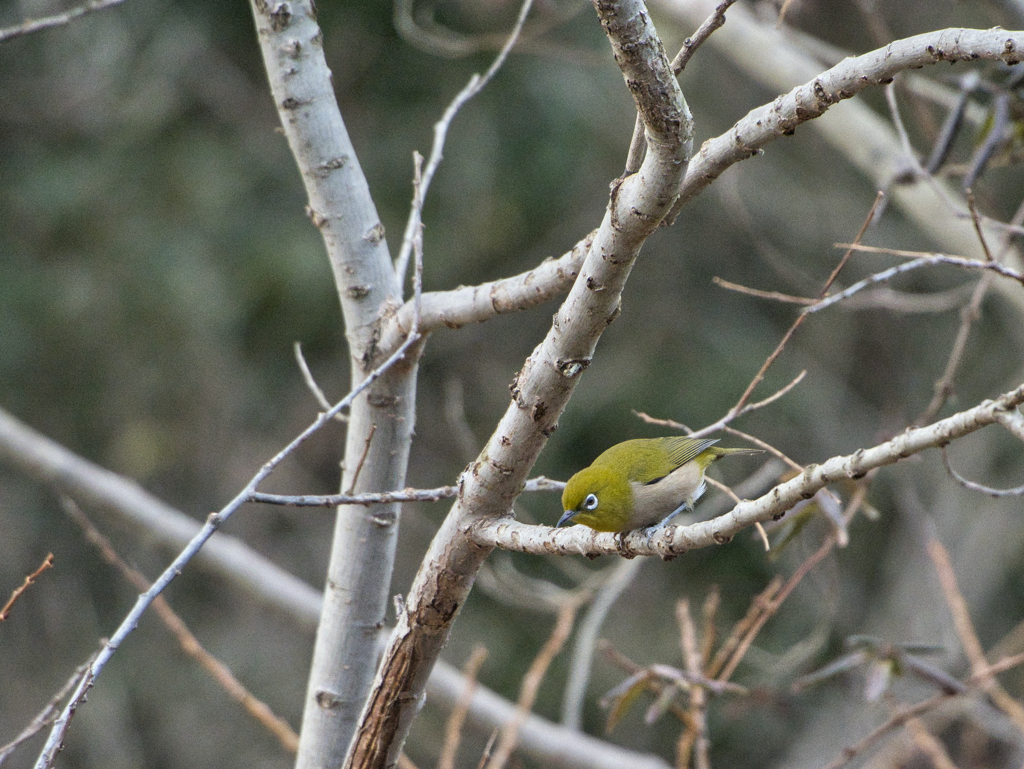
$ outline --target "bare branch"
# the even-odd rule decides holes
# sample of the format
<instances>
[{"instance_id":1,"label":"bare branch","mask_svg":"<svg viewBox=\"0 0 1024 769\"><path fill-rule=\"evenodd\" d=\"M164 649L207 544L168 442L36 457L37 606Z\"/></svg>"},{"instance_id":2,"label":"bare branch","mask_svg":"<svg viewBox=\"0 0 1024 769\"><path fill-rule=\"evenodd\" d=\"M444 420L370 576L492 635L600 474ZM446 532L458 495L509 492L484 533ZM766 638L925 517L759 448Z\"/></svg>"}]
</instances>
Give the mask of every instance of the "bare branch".
<instances>
[{"instance_id":1,"label":"bare branch","mask_svg":"<svg viewBox=\"0 0 1024 769\"><path fill-rule=\"evenodd\" d=\"M799 86L771 103L751 111L725 134L705 142L691 164L679 199L674 206L670 220L687 202L705 189L731 165L759 154L761 148L774 140L793 133L801 124L818 117L840 101L851 98L866 88L884 84L900 72L944 62L974 61L978 59L999 60L1012 64L1024 61L1024 33L1001 30L946 29L894 41L885 47L860 56L846 59L806 84Z\"/></svg>"},{"instance_id":2,"label":"bare branch","mask_svg":"<svg viewBox=\"0 0 1024 769\"><path fill-rule=\"evenodd\" d=\"M278 465L337 413L349 406L356 397L369 387L395 363L402 358L419 337L410 336L407 342L331 409L320 414L315 421L265 464L250 480L242 491L218 512L209 515L203 527L146 592L140 595L135 605L95 659L57 720L37 760L36 769L50 769L61 747L72 716L99 675L125 639L134 631L142 615L155 599L185 567L223 523L229 519L246 501L259 483L272 473Z\"/></svg>"},{"instance_id":3,"label":"bare branch","mask_svg":"<svg viewBox=\"0 0 1024 769\"><path fill-rule=\"evenodd\" d=\"M30 574L26 576L21 586L15 589L7 602L0 610L0 621L4 621L8 618L9 614L15 603L27 589L27 588L33 584L40 574L53 566L54 558L53 553L49 553L38 568Z\"/></svg>"},{"instance_id":4,"label":"bare branch","mask_svg":"<svg viewBox=\"0 0 1024 769\"><path fill-rule=\"evenodd\" d=\"M26 20L22 24L0 30L0 43L10 39L52 28L65 25L84 15L118 5L125 0L89 0L91 1L65 12L42 18Z\"/></svg>"},{"instance_id":5,"label":"bare branch","mask_svg":"<svg viewBox=\"0 0 1024 769\"><path fill-rule=\"evenodd\" d=\"M974 491L978 491L996 498L1011 496L1019 496L1024 495L1024 485L1018 487L1002 490L989 487L967 480L957 473L951 464L946 447L942 447L942 454L944 465L948 473L956 482L968 489Z\"/></svg>"},{"instance_id":6,"label":"bare branch","mask_svg":"<svg viewBox=\"0 0 1024 769\"><path fill-rule=\"evenodd\" d=\"M872 275L817 303L802 310L802 314L809 314L821 311L838 303L869 286L886 281L898 275L923 267L943 264L961 267L966 269L985 270L1016 280L1024 284L1024 274L998 263L936 254L923 256ZM863 250L876 250L865 247Z\"/></svg>"},{"instance_id":7,"label":"bare branch","mask_svg":"<svg viewBox=\"0 0 1024 769\"><path fill-rule=\"evenodd\" d=\"M433 489L406 489L402 491L357 494L307 495L282 495L254 492L248 501L258 503L304 507L334 507L342 505L368 505L403 502L429 502L456 497L460 487L456 485L440 487ZM565 482L555 481L541 476L526 481L523 492L548 491L561 491Z\"/></svg>"},{"instance_id":8,"label":"bare branch","mask_svg":"<svg viewBox=\"0 0 1024 769\"><path fill-rule=\"evenodd\" d=\"M734 4L736 0L723 0L700 26L692 36L685 39L681 48L672 61L671 65L673 72L677 77L682 73L690 59L714 31L722 27L725 22L725 14L729 7ZM638 113L626 161L625 174L635 173L640 167L646 147L645 126Z\"/></svg>"},{"instance_id":9,"label":"bare branch","mask_svg":"<svg viewBox=\"0 0 1024 769\"><path fill-rule=\"evenodd\" d=\"M86 460L29 427L0 408L0 459L77 501L83 506L111 512L143 532L146 539L179 552L195 535L202 524L151 495L134 482ZM234 537L218 532L201 551L199 557L203 564L268 603L280 607L296 616L302 624L312 629L319 615L321 599L320 592L281 568Z\"/></svg>"},{"instance_id":10,"label":"bare branch","mask_svg":"<svg viewBox=\"0 0 1024 769\"><path fill-rule=\"evenodd\" d=\"M564 295L574 283L597 231L590 233L577 243L572 250L555 259L547 259L535 268L519 275L473 286L444 291L423 293L420 326L423 333L445 328L458 328L466 324L483 322L499 315L525 310ZM382 345L386 349L404 337L414 315L411 301L407 302L384 331Z\"/></svg>"},{"instance_id":11,"label":"bare branch","mask_svg":"<svg viewBox=\"0 0 1024 769\"><path fill-rule=\"evenodd\" d=\"M811 497L820 489L842 479L863 477L871 469L888 465L929 448L939 447L997 421L997 415L1014 409L1024 401L1024 383L1018 388L992 400L925 427L911 427L890 441L843 456L834 457L819 465L808 465L799 476L779 485L757 500L742 502L725 515L692 525L668 527L650 537L642 531L619 534L597 532L586 527L576 526L564 529L525 525L508 519L479 521L468 531L473 540L483 547L495 546L514 551L540 554L577 555L617 554L626 556L657 555L664 558L679 555L689 550L729 542L734 535L755 523L778 519L801 500Z\"/></svg>"},{"instance_id":12,"label":"bare branch","mask_svg":"<svg viewBox=\"0 0 1024 769\"><path fill-rule=\"evenodd\" d=\"M163 596L158 596L153 604L154 611L168 629L176 638L183 651L211 676L213 680L253 718L276 737L286 751L295 753L298 743L298 736L287 721L275 714L271 708L246 688L223 662L207 651ZM82 530L85 538L99 550L102 558L120 572L124 578L139 590L145 592L151 585L143 574L128 565L118 554L111 543L93 524L73 501L65 497L62 501L63 509Z\"/></svg>"},{"instance_id":13,"label":"bare branch","mask_svg":"<svg viewBox=\"0 0 1024 769\"><path fill-rule=\"evenodd\" d=\"M642 171L614 184L608 209L579 276L545 339L527 361L512 386L513 400L483 452L465 475L462 492L434 539L415 579L385 655L346 766L377 769L395 760L422 699L425 680L448 636L452 624L490 547L478 544L466 535L477 522L506 515L590 360L599 337L618 312L621 290L646 238L655 230L672 204L686 168L692 137L692 120L645 7L637 0L627 0L616 5L597 4L597 11L612 43L616 58L652 139Z\"/></svg>"},{"instance_id":14,"label":"bare branch","mask_svg":"<svg viewBox=\"0 0 1024 769\"><path fill-rule=\"evenodd\" d=\"M148 494L133 482L90 463L34 431L0 410L0 456L31 476L47 481L58 491L75 497L85 504L116 513L120 519L138 527L147 540L180 550L202 528L200 523ZM203 563L240 589L293 618L298 625L311 631L320 617L322 593L231 536L218 531L197 556ZM522 750L546 763L570 744L579 760L574 769L617 769L623 765L647 769L670 769L656 757L621 749L586 735L574 733L532 714L521 729ZM516 706L482 685L474 693L468 720L492 729L511 720ZM433 702L454 704L463 685L457 670L440 660L432 673L428 687ZM27 739L48 725L56 715L55 711L48 721L37 726Z\"/></svg>"}]
</instances>

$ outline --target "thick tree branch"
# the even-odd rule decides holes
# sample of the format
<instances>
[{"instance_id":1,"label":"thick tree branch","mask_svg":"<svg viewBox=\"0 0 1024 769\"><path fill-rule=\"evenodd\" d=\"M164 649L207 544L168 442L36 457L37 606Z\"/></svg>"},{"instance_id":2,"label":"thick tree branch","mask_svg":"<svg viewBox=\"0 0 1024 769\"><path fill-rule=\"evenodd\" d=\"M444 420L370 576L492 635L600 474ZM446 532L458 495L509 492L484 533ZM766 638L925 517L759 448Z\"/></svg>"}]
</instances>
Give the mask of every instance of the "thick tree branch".
<instances>
[{"instance_id":1,"label":"thick tree branch","mask_svg":"<svg viewBox=\"0 0 1024 769\"><path fill-rule=\"evenodd\" d=\"M380 320L401 303L401 286L393 268L382 225L338 106L311 0L252 0L253 15L273 97L288 143L300 171L308 197L307 215L322 235L339 294L349 348L353 388L392 350L381 351L378 344ZM386 612L395 551L400 504L392 503L338 512L306 699L296 767L338 766L347 748L375 669L375 639ZM349 494L403 488L415 417L415 385L417 362L423 345L419 345L353 404L349 417L341 488Z\"/></svg>"},{"instance_id":2,"label":"thick tree branch","mask_svg":"<svg viewBox=\"0 0 1024 769\"><path fill-rule=\"evenodd\" d=\"M674 200L687 163L693 124L660 42L642 3L597 4L598 14L612 42L617 61L647 126L649 153L639 173L615 184L606 214L578 278L545 340L532 354L512 385L513 401L484 451L463 476L461 494L431 545L412 588L386 652L346 765L350 767L382 767L394 765L412 721L422 704L425 681L447 639L453 621L472 586L480 565L490 551L467 538L466 531L477 521L506 515L566 404L581 373L587 368L600 333L618 312L620 294L642 244L662 220Z\"/></svg>"},{"instance_id":3,"label":"thick tree branch","mask_svg":"<svg viewBox=\"0 0 1024 769\"><path fill-rule=\"evenodd\" d=\"M619 554L624 556L653 555L670 558L690 550L729 542L738 532L757 523L779 519L802 500L809 499L819 490L839 480L860 478L872 469L892 464L929 448L941 447L956 439L1002 420L1024 402L1024 384L1014 390L926 427L910 428L890 441L843 456L834 457L819 465L808 465L800 475L776 487L756 500L741 502L725 515L687 526L667 527L649 538L642 530L623 535L597 532L584 526L561 529L525 525L510 519L491 519L478 521L469 532L469 536L482 547L495 547L534 554L583 555Z\"/></svg>"}]
</instances>

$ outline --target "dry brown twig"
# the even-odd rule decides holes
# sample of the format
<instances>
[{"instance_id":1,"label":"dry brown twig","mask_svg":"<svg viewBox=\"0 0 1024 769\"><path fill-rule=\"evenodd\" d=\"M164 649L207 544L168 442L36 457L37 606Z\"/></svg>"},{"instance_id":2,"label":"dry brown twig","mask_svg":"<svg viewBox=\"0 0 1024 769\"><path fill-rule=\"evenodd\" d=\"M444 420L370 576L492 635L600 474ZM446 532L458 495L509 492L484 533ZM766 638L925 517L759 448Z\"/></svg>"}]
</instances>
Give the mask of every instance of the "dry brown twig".
<instances>
[{"instance_id":1,"label":"dry brown twig","mask_svg":"<svg viewBox=\"0 0 1024 769\"><path fill-rule=\"evenodd\" d=\"M455 769L455 759L461 739L462 731L471 702L473 694L477 686L477 678L481 667L488 655L487 649L481 645L476 645L462 670L465 681L463 693L449 715L445 730L445 738L438 758L437 769Z\"/></svg>"},{"instance_id":2,"label":"dry brown twig","mask_svg":"<svg viewBox=\"0 0 1024 769\"><path fill-rule=\"evenodd\" d=\"M829 554L838 542L834 533L827 536L823 544L800 565L794 573L770 599L758 603L760 610L756 617L743 635L730 657L716 677L719 680L728 681L744 657L755 639L769 619L780 609L782 604L807 574Z\"/></svg>"},{"instance_id":3,"label":"dry brown twig","mask_svg":"<svg viewBox=\"0 0 1024 769\"><path fill-rule=\"evenodd\" d=\"M158 596L153 604L153 610L175 637L184 652L199 664L228 695L245 709L254 719L275 736L285 750L294 754L298 745L298 735L284 719L276 715L268 705L250 692L234 675L227 666L207 651L181 618L177 615L163 596ZM151 584L146 577L128 565L117 553L110 542L92 523L80 508L66 496L62 501L62 506L69 517L81 528L86 539L98 549L104 560L120 572L125 579L141 592L148 590Z\"/></svg>"},{"instance_id":4,"label":"dry brown twig","mask_svg":"<svg viewBox=\"0 0 1024 769\"><path fill-rule=\"evenodd\" d=\"M906 723L912 739L916 747L928 758L935 769L958 769L940 740L929 731L920 718L915 716L908 718Z\"/></svg>"},{"instance_id":5,"label":"dry brown twig","mask_svg":"<svg viewBox=\"0 0 1024 769\"><path fill-rule=\"evenodd\" d=\"M558 613L555 625L550 636L535 658L523 679L518 705L516 718L503 728L496 750L486 765L486 769L503 769L516 746L520 728L533 707L541 684L549 666L557 654L561 651L571 632L577 610L588 596L584 594L580 594L564 602Z\"/></svg>"},{"instance_id":6,"label":"dry brown twig","mask_svg":"<svg viewBox=\"0 0 1024 769\"><path fill-rule=\"evenodd\" d=\"M984 673L989 666L982 646L973 625L966 600L960 591L948 552L933 531L929 531L926 547L927 552L936 569L944 597L953 617L954 624L963 649L970 663L973 676L977 677L982 688L989 696L998 708L1004 712L1020 731L1024 734L1024 709L1019 702L1009 695L992 675Z\"/></svg>"},{"instance_id":7,"label":"dry brown twig","mask_svg":"<svg viewBox=\"0 0 1024 769\"><path fill-rule=\"evenodd\" d=\"M706 709L707 705L707 693L703 686L691 686L689 694L688 718L685 729L678 742L677 755L677 766L682 769L689 765L688 758L692 754L696 769L710 769L709 749L710 745L707 733ZM704 656L698 648L697 634L691 613L688 599L678 600L676 607L676 616L680 631L680 641L685 669L695 677L704 677L705 673L702 666Z\"/></svg>"},{"instance_id":8,"label":"dry brown twig","mask_svg":"<svg viewBox=\"0 0 1024 769\"><path fill-rule=\"evenodd\" d=\"M745 286L728 281L718 276L712 277L712 283L724 289L764 299L786 303L807 306L815 304L817 300L812 298L794 296L775 291L767 291Z\"/></svg>"},{"instance_id":9,"label":"dry brown twig","mask_svg":"<svg viewBox=\"0 0 1024 769\"><path fill-rule=\"evenodd\" d=\"M52 724L57 715L61 701L76 687L91 665L92 657L78 667L72 675L46 705L21 732L17 737L10 742L0 747L0 765L15 750L21 745Z\"/></svg>"},{"instance_id":10,"label":"dry brown twig","mask_svg":"<svg viewBox=\"0 0 1024 769\"><path fill-rule=\"evenodd\" d=\"M875 744L892 731L904 725L911 719L921 715L956 697L962 697L966 693L954 693L940 692L927 699L898 711L887 721L875 729L854 745L845 747L840 751L840 755L829 764L824 769L840 769ZM980 681L1024 664L1024 653L1004 658L978 672L967 679L966 683L971 687Z\"/></svg>"},{"instance_id":11,"label":"dry brown twig","mask_svg":"<svg viewBox=\"0 0 1024 769\"><path fill-rule=\"evenodd\" d=\"M38 568L33 572L25 577L23 584L14 590L10 598L0 611L0 622L7 619L14 604L35 581L40 575L40 574L53 566L54 558L53 553L49 553Z\"/></svg>"}]
</instances>

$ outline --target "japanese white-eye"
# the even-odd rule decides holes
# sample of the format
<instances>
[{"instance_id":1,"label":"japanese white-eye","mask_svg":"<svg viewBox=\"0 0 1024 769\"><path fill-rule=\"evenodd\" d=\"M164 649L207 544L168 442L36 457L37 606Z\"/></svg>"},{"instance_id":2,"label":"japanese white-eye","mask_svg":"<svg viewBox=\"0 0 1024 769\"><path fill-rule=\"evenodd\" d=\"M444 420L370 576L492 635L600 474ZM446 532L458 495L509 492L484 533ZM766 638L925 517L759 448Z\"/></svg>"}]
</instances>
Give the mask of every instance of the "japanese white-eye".
<instances>
[{"instance_id":1,"label":"japanese white-eye","mask_svg":"<svg viewBox=\"0 0 1024 769\"><path fill-rule=\"evenodd\" d=\"M662 527L683 510L691 510L706 488L704 474L709 465L720 457L735 454L758 454L761 450L714 447L718 440L681 437L628 440L611 447L597 457L591 465L572 476L563 490L562 501L564 512L556 526L569 523L586 525L598 531L621 532L651 526Z\"/></svg>"}]
</instances>

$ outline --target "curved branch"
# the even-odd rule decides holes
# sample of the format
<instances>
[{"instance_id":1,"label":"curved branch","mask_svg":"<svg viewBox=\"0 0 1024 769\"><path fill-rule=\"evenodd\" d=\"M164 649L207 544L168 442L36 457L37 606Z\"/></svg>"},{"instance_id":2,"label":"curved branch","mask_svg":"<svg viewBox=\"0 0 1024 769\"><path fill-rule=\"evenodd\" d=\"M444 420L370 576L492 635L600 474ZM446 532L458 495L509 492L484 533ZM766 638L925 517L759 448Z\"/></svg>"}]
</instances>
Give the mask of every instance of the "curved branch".
<instances>
[{"instance_id":1,"label":"curved branch","mask_svg":"<svg viewBox=\"0 0 1024 769\"><path fill-rule=\"evenodd\" d=\"M811 497L819 490L839 480L860 478L872 469L891 464L929 448L941 447L954 440L1000 420L1024 402L1024 384L1014 390L926 427L908 429L900 435L885 443L847 455L832 458L820 465L808 465L800 475L778 486L756 500L740 502L731 512L713 519L686 526L669 527L649 537L641 530L622 535L597 532L582 526L560 529L526 525L510 519L478 521L469 532L469 536L481 547L495 547L534 554L583 555L619 554L624 556L655 555L670 559L692 549L727 543L740 531L757 523L779 519L800 501Z\"/></svg>"},{"instance_id":2,"label":"curved branch","mask_svg":"<svg viewBox=\"0 0 1024 769\"><path fill-rule=\"evenodd\" d=\"M375 768L394 765L413 719L422 704L425 681L447 639L452 623L471 589L481 564L492 548L471 541L465 533L477 521L506 515L564 408L604 329L617 315L622 288L646 238L656 229L673 203L684 174L692 141L692 120L646 8L637 0L614 3L597 2L596 9L611 42L619 65L647 127L648 153L640 172L614 184L608 209L581 271L544 341L531 355L513 384L513 400L484 451L462 477L459 497L435 537L412 586L387 649L345 767Z\"/></svg>"},{"instance_id":3,"label":"curved branch","mask_svg":"<svg viewBox=\"0 0 1024 769\"><path fill-rule=\"evenodd\" d=\"M830 106L853 96L868 87L883 84L902 71L944 61L1001 60L1014 65L1024 59L1024 33L999 30L947 29L897 41L882 49L844 61L781 97L748 113L727 132L706 142L691 162L678 198L665 222L671 223L684 205L698 195L732 165L759 154L768 143L792 133L801 124L824 114ZM484 321L501 314L527 309L561 295L570 287L595 233L590 233L569 252L520 275L474 286L424 294L421 328L424 332ZM390 322L383 336L385 350L397 344L412 321L412 303L406 303ZM738 23L742 23L742 8L737 8Z\"/></svg>"},{"instance_id":4,"label":"curved branch","mask_svg":"<svg viewBox=\"0 0 1024 769\"><path fill-rule=\"evenodd\" d=\"M1024 32L996 30L948 29L919 35L892 42L887 46L860 56L846 59L809 82L797 87L770 103L751 111L726 133L705 142L693 160L682 189L669 220L688 202L707 187L731 165L760 153L761 148L773 140L793 133L800 125L825 113L829 108L869 87L885 84L901 72L943 62L953 63L980 59L999 60L1011 65L1024 61Z\"/></svg>"}]
</instances>

